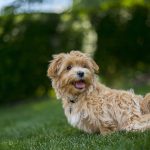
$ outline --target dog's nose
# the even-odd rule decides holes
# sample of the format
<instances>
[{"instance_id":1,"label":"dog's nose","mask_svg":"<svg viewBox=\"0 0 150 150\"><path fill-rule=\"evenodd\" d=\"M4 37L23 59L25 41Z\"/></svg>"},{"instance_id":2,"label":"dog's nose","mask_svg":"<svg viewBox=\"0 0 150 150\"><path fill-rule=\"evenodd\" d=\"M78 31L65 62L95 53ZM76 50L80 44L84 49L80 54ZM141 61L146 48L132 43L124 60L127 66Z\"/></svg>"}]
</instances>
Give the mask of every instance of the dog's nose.
<instances>
[{"instance_id":1,"label":"dog's nose","mask_svg":"<svg viewBox=\"0 0 150 150\"><path fill-rule=\"evenodd\" d=\"M80 71L76 73L78 74L77 75L82 78L84 76L84 72Z\"/></svg>"}]
</instances>

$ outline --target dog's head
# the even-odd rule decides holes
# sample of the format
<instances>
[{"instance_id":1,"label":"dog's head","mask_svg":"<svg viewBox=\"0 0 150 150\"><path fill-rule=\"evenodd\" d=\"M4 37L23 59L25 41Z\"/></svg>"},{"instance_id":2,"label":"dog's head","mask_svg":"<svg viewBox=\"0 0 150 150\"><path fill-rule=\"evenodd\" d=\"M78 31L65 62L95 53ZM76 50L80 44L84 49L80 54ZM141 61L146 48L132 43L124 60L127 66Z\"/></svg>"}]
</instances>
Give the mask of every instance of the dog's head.
<instances>
[{"instance_id":1,"label":"dog's head","mask_svg":"<svg viewBox=\"0 0 150 150\"><path fill-rule=\"evenodd\" d=\"M69 53L62 53L53 56L53 60L51 61L47 72L49 78L50 77L52 79L53 85L54 88L61 90L65 93L72 95L77 95L85 91L89 88L89 86L93 84L96 72L97 74L99 69L99 67L98 66L93 59L92 59L86 54L82 53L78 51L72 51Z\"/></svg>"}]
</instances>

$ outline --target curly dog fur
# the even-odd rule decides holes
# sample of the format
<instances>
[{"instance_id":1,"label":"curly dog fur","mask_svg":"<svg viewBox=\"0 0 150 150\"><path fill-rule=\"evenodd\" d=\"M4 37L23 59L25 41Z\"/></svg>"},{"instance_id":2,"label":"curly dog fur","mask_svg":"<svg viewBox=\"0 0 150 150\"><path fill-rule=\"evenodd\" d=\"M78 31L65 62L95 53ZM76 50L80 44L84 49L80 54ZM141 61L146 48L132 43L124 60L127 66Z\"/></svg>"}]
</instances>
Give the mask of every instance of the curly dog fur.
<instances>
[{"instance_id":1,"label":"curly dog fur","mask_svg":"<svg viewBox=\"0 0 150 150\"><path fill-rule=\"evenodd\" d=\"M51 61L47 71L48 77L50 77L52 81L52 85L56 93L57 97L62 99L64 111L69 123L73 126L85 131L89 133L95 133L95 132L103 134L121 130L132 131L136 131L138 130L143 131L150 128L150 94L147 94L144 99L142 95L135 95L133 91L116 90L111 88L107 87L99 82L96 74L99 70L99 68L95 61L86 54L82 53L78 51L72 51L69 53L63 53L53 56L53 60Z\"/></svg>"}]
</instances>

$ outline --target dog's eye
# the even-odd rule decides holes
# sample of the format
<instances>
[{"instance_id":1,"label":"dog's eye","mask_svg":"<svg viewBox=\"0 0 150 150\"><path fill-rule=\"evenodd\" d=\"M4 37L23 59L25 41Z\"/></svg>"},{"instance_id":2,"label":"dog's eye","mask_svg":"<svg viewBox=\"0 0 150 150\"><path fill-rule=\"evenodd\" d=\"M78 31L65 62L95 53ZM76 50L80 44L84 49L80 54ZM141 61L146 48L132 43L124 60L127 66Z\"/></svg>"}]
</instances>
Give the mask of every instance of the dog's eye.
<instances>
[{"instance_id":1,"label":"dog's eye","mask_svg":"<svg viewBox=\"0 0 150 150\"><path fill-rule=\"evenodd\" d=\"M72 66L70 64L68 67L67 65L67 70L71 70Z\"/></svg>"},{"instance_id":2,"label":"dog's eye","mask_svg":"<svg viewBox=\"0 0 150 150\"><path fill-rule=\"evenodd\" d=\"M88 66L84 64L83 67L84 68L88 68Z\"/></svg>"}]
</instances>

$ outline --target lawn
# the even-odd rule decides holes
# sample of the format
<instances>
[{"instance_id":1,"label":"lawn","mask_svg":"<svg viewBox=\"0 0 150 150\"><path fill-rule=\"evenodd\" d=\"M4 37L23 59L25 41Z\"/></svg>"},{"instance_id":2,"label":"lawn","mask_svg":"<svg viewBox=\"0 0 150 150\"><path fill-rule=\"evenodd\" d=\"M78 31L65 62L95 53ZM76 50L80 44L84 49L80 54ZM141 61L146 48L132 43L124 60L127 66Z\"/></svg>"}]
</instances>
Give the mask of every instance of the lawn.
<instances>
[{"instance_id":1,"label":"lawn","mask_svg":"<svg viewBox=\"0 0 150 150\"><path fill-rule=\"evenodd\" d=\"M21 104L16 106L1 108L0 111L0 150L43 150L79 150L97 150L101 149L110 150L125 150L129 149L136 150L140 149L146 150L150 149L150 130L143 133L133 133L119 132L104 136L96 134L88 134L80 131L72 127L68 124L63 112L60 102L55 100L43 99L42 101L32 102L25 104Z\"/></svg>"}]
</instances>

